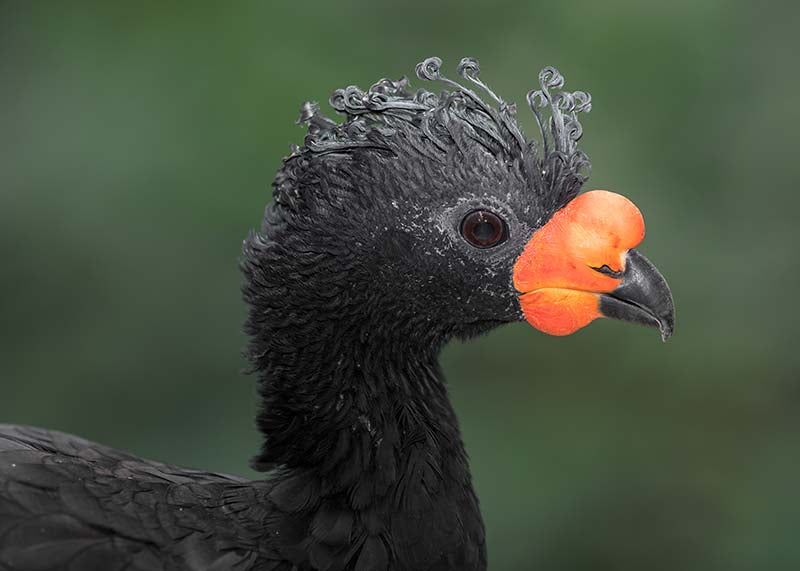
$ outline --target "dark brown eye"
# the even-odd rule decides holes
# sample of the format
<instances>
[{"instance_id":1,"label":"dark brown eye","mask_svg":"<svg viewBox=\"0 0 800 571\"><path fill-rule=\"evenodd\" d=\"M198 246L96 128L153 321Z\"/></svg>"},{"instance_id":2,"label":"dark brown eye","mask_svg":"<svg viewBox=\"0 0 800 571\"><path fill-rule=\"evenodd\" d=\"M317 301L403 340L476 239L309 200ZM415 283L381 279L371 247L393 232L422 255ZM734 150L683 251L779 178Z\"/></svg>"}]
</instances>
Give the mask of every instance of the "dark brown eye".
<instances>
[{"instance_id":1,"label":"dark brown eye","mask_svg":"<svg viewBox=\"0 0 800 571\"><path fill-rule=\"evenodd\" d=\"M491 248L505 241L507 234L507 228L505 223L500 217L493 213L485 210L474 210L466 215L461 224L461 235L473 246L479 248Z\"/></svg>"}]
</instances>

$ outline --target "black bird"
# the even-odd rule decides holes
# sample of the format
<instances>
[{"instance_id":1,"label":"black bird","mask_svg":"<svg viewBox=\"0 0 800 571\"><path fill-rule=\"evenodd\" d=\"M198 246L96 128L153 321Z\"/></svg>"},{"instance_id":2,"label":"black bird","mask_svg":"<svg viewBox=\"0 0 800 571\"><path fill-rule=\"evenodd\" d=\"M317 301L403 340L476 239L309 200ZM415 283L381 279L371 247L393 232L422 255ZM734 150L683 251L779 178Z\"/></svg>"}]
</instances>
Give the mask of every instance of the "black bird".
<instances>
[{"instance_id":1,"label":"black bird","mask_svg":"<svg viewBox=\"0 0 800 571\"><path fill-rule=\"evenodd\" d=\"M656 326L665 340L673 331L674 311L670 292L662 276L635 248L645 235L642 217L631 201L610 192L592 191L577 197L590 162L576 144L582 133L577 114L591 108L588 94L564 91L562 75L546 67L527 99L540 127L541 140L527 141L515 120L516 107L503 101L480 80L477 60L464 58L457 73L484 95L440 75L441 60L431 57L417 66L418 77L445 83L443 92L410 91L407 80L380 80L365 92L354 86L334 92L329 103L345 117L341 124L322 116L316 103L304 103L299 122L309 129L302 146L293 148L274 180L274 200L267 206L262 228L245 239L241 264L251 340L247 353L258 378L263 405L257 421L265 443L253 465L266 476L257 481L160 464L59 432L18 426L0 427L0 570L278 570L371 571L430 570L482 570L487 567L484 529L457 423L436 358L450 338L468 338L523 318L545 333L566 335L603 316Z\"/></svg>"}]
</instances>

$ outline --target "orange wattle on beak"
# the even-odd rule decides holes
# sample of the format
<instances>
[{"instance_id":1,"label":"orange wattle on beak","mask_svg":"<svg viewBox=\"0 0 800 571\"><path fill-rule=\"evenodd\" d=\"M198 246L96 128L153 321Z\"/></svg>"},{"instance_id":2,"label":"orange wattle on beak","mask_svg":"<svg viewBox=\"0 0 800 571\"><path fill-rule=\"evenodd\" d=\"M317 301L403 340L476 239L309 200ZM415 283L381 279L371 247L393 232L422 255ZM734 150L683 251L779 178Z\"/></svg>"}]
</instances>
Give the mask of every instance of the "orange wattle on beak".
<instances>
[{"instance_id":1,"label":"orange wattle on beak","mask_svg":"<svg viewBox=\"0 0 800 571\"><path fill-rule=\"evenodd\" d=\"M642 256L633 250L644 238L645 230L643 218L637 207L624 196L606 191L596 190L580 195L559 211L534 234L515 263L513 277L515 287L520 293L520 304L527 321L538 330L553 335L568 335L587 325L598 317L610 317L660 327L664 339L671 334L674 322L674 309L669 289L660 273Z\"/></svg>"}]
</instances>

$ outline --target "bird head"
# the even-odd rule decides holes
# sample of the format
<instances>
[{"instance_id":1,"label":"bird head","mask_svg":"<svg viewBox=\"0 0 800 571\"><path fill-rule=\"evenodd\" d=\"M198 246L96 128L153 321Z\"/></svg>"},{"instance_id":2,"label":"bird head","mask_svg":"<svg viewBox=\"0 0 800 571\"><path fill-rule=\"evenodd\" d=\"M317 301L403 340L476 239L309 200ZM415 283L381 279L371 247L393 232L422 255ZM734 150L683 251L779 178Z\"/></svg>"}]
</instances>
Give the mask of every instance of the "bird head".
<instances>
[{"instance_id":1,"label":"bird head","mask_svg":"<svg viewBox=\"0 0 800 571\"><path fill-rule=\"evenodd\" d=\"M316 103L304 103L298 123L308 128L303 146L293 146L274 182L274 201L268 206L262 230L244 243L245 294L251 306L250 331L256 334L278 321L311 335L346 335L351 328L361 337L395 338L427 344L455 336L467 337L500 324L523 320L550 335L568 335L602 316L657 327L665 340L674 327L674 309L669 288L658 270L635 249L644 237L644 221L636 205L617 193L597 190L579 194L591 164L577 144L583 132L577 116L592 107L588 93L563 91L564 79L555 68L545 68L526 100L539 125L539 134L531 141L524 136L516 120L516 107L499 98L480 78L477 60L463 58L457 70L463 85L443 76L439 58L428 58L415 68L419 79L444 83L444 91L410 90L408 80L380 80L365 91L353 86L333 92L329 104L345 118L339 123L324 116Z\"/></svg>"}]
</instances>

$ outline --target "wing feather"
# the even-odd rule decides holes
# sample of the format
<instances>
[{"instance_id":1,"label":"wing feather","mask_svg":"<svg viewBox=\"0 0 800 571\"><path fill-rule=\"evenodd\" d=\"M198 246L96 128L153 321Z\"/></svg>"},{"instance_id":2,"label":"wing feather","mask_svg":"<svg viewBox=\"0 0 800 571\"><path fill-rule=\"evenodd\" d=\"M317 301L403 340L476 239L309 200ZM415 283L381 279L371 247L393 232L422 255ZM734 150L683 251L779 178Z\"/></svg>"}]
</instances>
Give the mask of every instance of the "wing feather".
<instances>
[{"instance_id":1,"label":"wing feather","mask_svg":"<svg viewBox=\"0 0 800 571\"><path fill-rule=\"evenodd\" d=\"M99 570L106 571L239 570L274 567L281 563L280 557L261 541L264 519L269 510L259 491L260 482L250 482L241 478L179 468L137 458L133 455L62 433L29 427L0 425L0 571Z\"/></svg>"}]
</instances>

